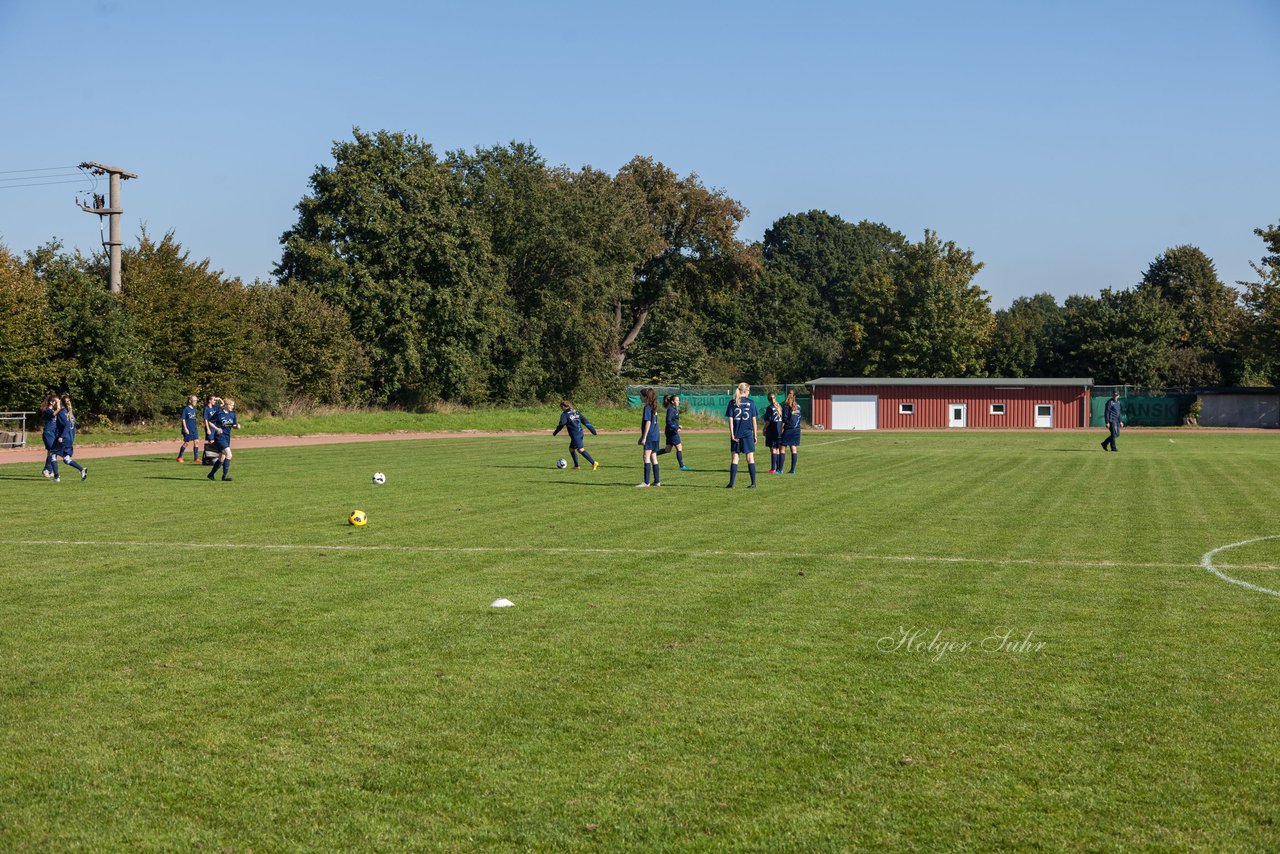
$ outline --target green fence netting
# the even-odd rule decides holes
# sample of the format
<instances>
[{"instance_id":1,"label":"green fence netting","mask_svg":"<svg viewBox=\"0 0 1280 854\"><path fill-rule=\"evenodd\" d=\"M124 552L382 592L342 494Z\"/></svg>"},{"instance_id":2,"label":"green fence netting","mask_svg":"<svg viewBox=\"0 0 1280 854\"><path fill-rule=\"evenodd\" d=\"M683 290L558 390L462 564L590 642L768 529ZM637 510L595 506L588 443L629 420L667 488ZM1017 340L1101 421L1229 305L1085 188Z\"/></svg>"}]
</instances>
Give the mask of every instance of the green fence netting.
<instances>
[{"instance_id":1,"label":"green fence netting","mask_svg":"<svg viewBox=\"0 0 1280 854\"><path fill-rule=\"evenodd\" d=\"M1090 403L1090 425L1094 427L1105 427L1105 408L1114 391L1119 391L1123 421L1126 426L1181 426L1197 396L1193 394L1176 391L1159 391L1137 386L1096 386L1091 390Z\"/></svg>"},{"instance_id":2,"label":"green fence netting","mask_svg":"<svg viewBox=\"0 0 1280 854\"><path fill-rule=\"evenodd\" d=\"M665 394L676 394L680 395L682 411L689 411L722 418L733 397L733 389L729 386L691 385L653 385L660 404ZM780 404L784 400L788 391L794 389L797 402L805 422L811 423L812 401L809 386L789 384L780 384L769 386L752 386L750 395L762 414L767 404L767 393L774 392ZM628 407L641 407L640 390L649 386L627 386Z\"/></svg>"}]
</instances>

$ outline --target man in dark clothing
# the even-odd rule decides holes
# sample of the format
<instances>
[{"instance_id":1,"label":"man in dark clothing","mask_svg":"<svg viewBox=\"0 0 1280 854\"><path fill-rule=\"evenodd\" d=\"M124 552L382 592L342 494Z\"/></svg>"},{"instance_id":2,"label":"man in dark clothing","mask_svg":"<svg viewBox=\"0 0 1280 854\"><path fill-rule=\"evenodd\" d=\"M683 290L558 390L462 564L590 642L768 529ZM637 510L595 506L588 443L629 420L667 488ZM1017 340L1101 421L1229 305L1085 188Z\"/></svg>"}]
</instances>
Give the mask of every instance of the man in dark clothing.
<instances>
[{"instance_id":1,"label":"man in dark clothing","mask_svg":"<svg viewBox=\"0 0 1280 854\"><path fill-rule=\"evenodd\" d=\"M1109 431L1109 436L1100 444L1104 450L1118 451L1116 444L1116 439L1119 435L1122 424L1121 405L1119 399L1119 392L1115 391L1106 405L1105 412L1105 422Z\"/></svg>"}]
</instances>

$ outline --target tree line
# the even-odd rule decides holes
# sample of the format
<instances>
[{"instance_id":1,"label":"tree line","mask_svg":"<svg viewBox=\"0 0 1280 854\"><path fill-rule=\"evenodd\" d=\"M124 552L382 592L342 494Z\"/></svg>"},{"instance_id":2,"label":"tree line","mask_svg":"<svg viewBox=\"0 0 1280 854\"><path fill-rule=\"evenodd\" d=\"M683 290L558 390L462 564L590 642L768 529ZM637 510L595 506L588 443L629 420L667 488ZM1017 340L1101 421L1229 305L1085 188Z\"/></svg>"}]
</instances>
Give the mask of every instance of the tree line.
<instances>
[{"instance_id":1,"label":"tree line","mask_svg":"<svg viewBox=\"0 0 1280 854\"><path fill-rule=\"evenodd\" d=\"M1134 286L1057 300L1048 293L1022 297L997 312L974 280L982 265L971 252L927 230L919 241L871 220L852 223L820 210L786 215L774 222L757 244L738 237L747 209L729 195L647 157L636 157L615 172L549 165L532 145L519 143L443 153L409 134L354 130L352 139L334 143L333 162L316 168L283 244L274 282L243 283L189 257L171 232L157 240L145 231L123 255L124 292L115 297L105 289L106 256L68 253L55 241L19 256L0 247L0 408L28 408L48 389L68 389L83 412L126 421L167 415L193 391L226 391L252 409L279 409L291 402L417 407L435 401L522 403L560 398L618 399L625 383L797 382L817 376L1092 376L1099 382L1162 387L1280 383L1280 225L1256 229L1266 252L1253 266L1257 279L1236 289L1220 281L1212 261L1195 246L1176 246L1157 256Z\"/></svg>"}]
</instances>

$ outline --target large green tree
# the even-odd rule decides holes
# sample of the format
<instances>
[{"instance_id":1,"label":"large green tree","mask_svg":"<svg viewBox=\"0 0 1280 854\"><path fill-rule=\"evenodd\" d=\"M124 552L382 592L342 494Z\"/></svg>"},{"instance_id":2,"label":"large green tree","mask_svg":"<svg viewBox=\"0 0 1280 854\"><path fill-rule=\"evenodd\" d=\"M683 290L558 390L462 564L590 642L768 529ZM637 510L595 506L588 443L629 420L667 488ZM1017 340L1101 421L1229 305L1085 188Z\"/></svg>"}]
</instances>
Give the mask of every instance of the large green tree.
<instances>
[{"instance_id":1,"label":"large green tree","mask_svg":"<svg viewBox=\"0 0 1280 854\"><path fill-rule=\"evenodd\" d=\"M317 167L310 180L311 192L298 203L298 222L282 236L283 253L275 275L311 289L347 312L353 333L365 345L372 364L372 389L375 399L413 402L426 399L481 400L487 398L493 346L509 313L482 221L464 202L462 177L436 156L431 146L412 135L382 131L370 134L356 129L351 140L333 144L334 165Z\"/></svg>"},{"instance_id":2,"label":"large green tree","mask_svg":"<svg viewBox=\"0 0 1280 854\"><path fill-rule=\"evenodd\" d=\"M1181 321L1174 309L1152 290L1139 288L1118 291L1106 288L1097 297L1069 296L1063 305L1061 349L1059 354L1064 376L1091 377L1100 384L1134 384L1158 388L1165 387L1169 378L1171 347L1181 328Z\"/></svg>"},{"instance_id":3,"label":"large green tree","mask_svg":"<svg viewBox=\"0 0 1280 854\"><path fill-rule=\"evenodd\" d=\"M630 349L655 311L668 307L676 315L697 315L707 306L727 308L727 303L759 269L758 251L738 239L737 230L748 212L744 206L720 191L706 188L695 173L682 178L653 158L637 156L618 171L614 184L640 208L643 226L638 244L628 239L626 248L641 247L640 262L634 266L629 286L615 295L609 353L617 372L621 373Z\"/></svg>"},{"instance_id":4,"label":"large green tree","mask_svg":"<svg viewBox=\"0 0 1280 854\"><path fill-rule=\"evenodd\" d=\"M1017 297L1010 306L995 313L990 346L986 358L986 373L993 377L1051 377L1057 374L1056 346L1062 331L1062 309L1051 294L1043 293L1028 297Z\"/></svg>"},{"instance_id":5,"label":"large green tree","mask_svg":"<svg viewBox=\"0 0 1280 854\"><path fill-rule=\"evenodd\" d=\"M1251 381L1280 385L1280 225L1271 225L1265 228L1257 228L1253 232L1263 240L1266 252L1259 262L1250 262L1258 277L1256 281L1238 282L1244 289L1243 301L1247 313L1244 336L1244 347L1249 363Z\"/></svg>"},{"instance_id":6,"label":"large green tree","mask_svg":"<svg viewBox=\"0 0 1280 854\"><path fill-rule=\"evenodd\" d=\"M981 375L993 320L989 305L990 297L972 281L983 264L974 260L972 251L960 249L953 241L942 242L933 231L927 231L921 243L908 243L894 258L892 270L895 289L895 319L887 334L885 366L889 376L914 377L968 377Z\"/></svg>"},{"instance_id":7,"label":"large green tree","mask_svg":"<svg viewBox=\"0 0 1280 854\"><path fill-rule=\"evenodd\" d=\"M53 388L63 370L58 363L50 359L50 353L57 345L54 328L50 321L47 297L42 281L36 277L31 266L11 255L4 247L0 247L0 409L24 410L33 408L42 395Z\"/></svg>"},{"instance_id":8,"label":"large green tree","mask_svg":"<svg viewBox=\"0 0 1280 854\"><path fill-rule=\"evenodd\" d=\"M1221 282L1211 259L1196 246L1182 245L1167 250L1151 262L1138 289L1152 292L1172 308L1180 323L1171 345L1168 381L1177 386L1209 385L1234 378L1235 346L1243 319L1238 292Z\"/></svg>"}]
</instances>

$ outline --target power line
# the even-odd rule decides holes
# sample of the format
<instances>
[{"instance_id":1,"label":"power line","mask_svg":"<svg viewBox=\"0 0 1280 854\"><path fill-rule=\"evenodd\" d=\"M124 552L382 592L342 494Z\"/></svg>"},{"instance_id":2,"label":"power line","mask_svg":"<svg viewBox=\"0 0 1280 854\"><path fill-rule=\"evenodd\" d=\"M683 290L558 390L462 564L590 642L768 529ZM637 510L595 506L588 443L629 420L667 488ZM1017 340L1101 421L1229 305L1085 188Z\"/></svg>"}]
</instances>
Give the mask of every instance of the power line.
<instances>
[{"instance_id":1,"label":"power line","mask_svg":"<svg viewBox=\"0 0 1280 854\"><path fill-rule=\"evenodd\" d=\"M77 169L76 165L67 165L56 167L50 167L35 169L5 170L0 170L0 174L10 174L36 172L50 172L71 169Z\"/></svg>"},{"instance_id":2,"label":"power line","mask_svg":"<svg viewBox=\"0 0 1280 854\"><path fill-rule=\"evenodd\" d=\"M21 184L0 185L1 190L54 185L61 184L81 184L85 183L87 179L83 178L78 179Z\"/></svg>"},{"instance_id":3,"label":"power line","mask_svg":"<svg viewBox=\"0 0 1280 854\"><path fill-rule=\"evenodd\" d=\"M75 172L62 172L38 175L24 175L8 177L0 177L0 184L7 183L22 182L35 180L56 179L74 177L78 174ZM87 181L90 177L82 175Z\"/></svg>"}]
</instances>

